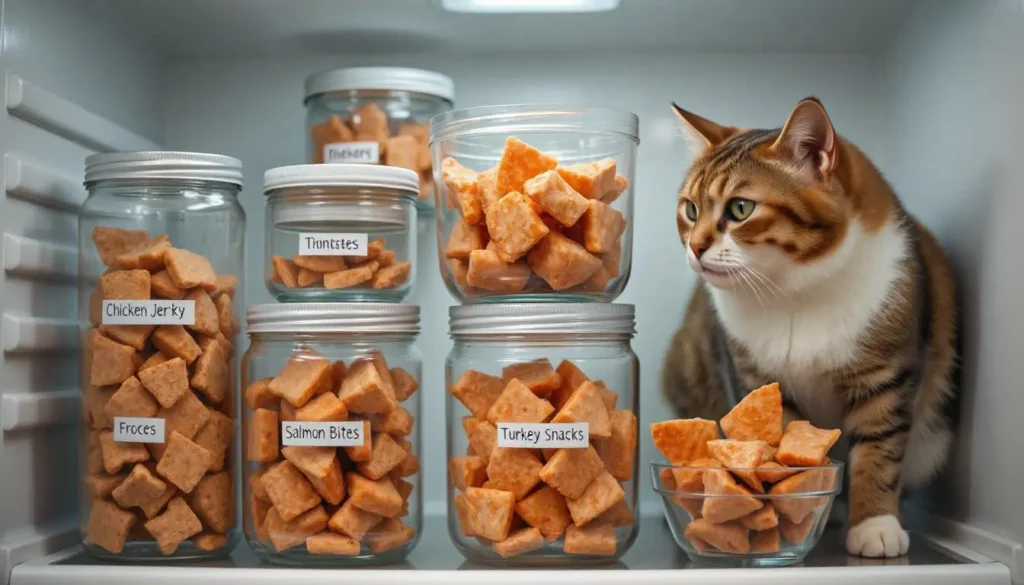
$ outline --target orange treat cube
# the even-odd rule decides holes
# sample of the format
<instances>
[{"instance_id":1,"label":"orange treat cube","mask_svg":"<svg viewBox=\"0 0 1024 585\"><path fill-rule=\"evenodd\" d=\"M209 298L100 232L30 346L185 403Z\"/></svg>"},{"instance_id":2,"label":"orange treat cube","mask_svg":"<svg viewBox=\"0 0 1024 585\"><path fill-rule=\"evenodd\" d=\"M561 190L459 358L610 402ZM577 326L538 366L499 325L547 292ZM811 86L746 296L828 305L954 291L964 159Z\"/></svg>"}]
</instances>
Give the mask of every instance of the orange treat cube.
<instances>
[{"instance_id":1,"label":"orange treat cube","mask_svg":"<svg viewBox=\"0 0 1024 585\"><path fill-rule=\"evenodd\" d=\"M571 239L557 232L551 232L532 249L527 256L527 261L531 269L544 279L555 290L564 290L580 284L588 280L601 266L601 261Z\"/></svg>"},{"instance_id":2,"label":"orange treat cube","mask_svg":"<svg viewBox=\"0 0 1024 585\"><path fill-rule=\"evenodd\" d=\"M448 471L451 483L457 488L463 491L469 487L480 487L487 479L487 464L480 456L457 456L449 458Z\"/></svg>"},{"instance_id":3,"label":"orange treat cube","mask_svg":"<svg viewBox=\"0 0 1024 585\"><path fill-rule=\"evenodd\" d=\"M208 533L206 534L201 534L191 539L191 541L197 549L205 551L213 551L221 549L227 545L227 534Z\"/></svg>"},{"instance_id":4,"label":"orange treat cube","mask_svg":"<svg viewBox=\"0 0 1024 585\"><path fill-rule=\"evenodd\" d=\"M397 406L392 385L385 380L379 370L372 361L362 360L352 364L340 386L339 397L350 412L372 414L390 414Z\"/></svg>"},{"instance_id":5,"label":"orange treat cube","mask_svg":"<svg viewBox=\"0 0 1024 585\"><path fill-rule=\"evenodd\" d=\"M298 287L298 267L292 260L279 256L272 256L271 260L273 269L273 280L281 283L290 288L294 288Z\"/></svg>"},{"instance_id":6,"label":"orange treat cube","mask_svg":"<svg viewBox=\"0 0 1024 585\"><path fill-rule=\"evenodd\" d=\"M379 554L403 545L410 541L415 535L415 530L408 526L393 518L386 518L366 535L366 540L372 552Z\"/></svg>"},{"instance_id":7,"label":"orange treat cube","mask_svg":"<svg viewBox=\"0 0 1024 585\"><path fill-rule=\"evenodd\" d=\"M501 393L488 412L487 418L491 423L508 422L540 423L547 419L555 409L551 404L536 395L525 385L516 379L512 379Z\"/></svg>"},{"instance_id":8,"label":"orange treat cube","mask_svg":"<svg viewBox=\"0 0 1024 585\"><path fill-rule=\"evenodd\" d=\"M482 224L470 226L460 219L454 224L448 239L445 253L447 258L468 260L472 251L484 249L488 243L488 238L486 227Z\"/></svg>"},{"instance_id":9,"label":"orange treat cube","mask_svg":"<svg viewBox=\"0 0 1024 585\"><path fill-rule=\"evenodd\" d=\"M776 553L780 551L780 531L776 528L771 528L765 530L753 532L750 536L750 552L755 553Z\"/></svg>"},{"instance_id":10,"label":"orange treat cube","mask_svg":"<svg viewBox=\"0 0 1024 585\"><path fill-rule=\"evenodd\" d=\"M311 554L323 555L346 556L357 556L360 551L360 545L359 541L348 537L324 531L311 536L308 536L305 541L307 551Z\"/></svg>"},{"instance_id":11,"label":"orange treat cube","mask_svg":"<svg viewBox=\"0 0 1024 585\"><path fill-rule=\"evenodd\" d=\"M142 384L156 399L163 408L170 408L189 391L189 380L185 361L177 357L152 367L139 371L138 377Z\"/></svg>"},{"instance_id":12,"label":"orange treat cube","mask_svg":"<svg viewBox=\"0 0 1024 585\"><path fill-rule=\"evenodd\" d=\"M113 431L105 430L100 433L99 439L104 468L108 474L116 474L125 464L142 462L149 459L149 454L142 443L126 443L114 442Z\"/></svg>"},{"instance_id":13,"label":"orange treat cube","mask_svg":"<svg viewBox=\"0 0 1024 585\"><path fill-rule=\"evenodd\" d=\"M103 408L105 415L110 418L117 417L141 417L146 418L155 416L159 409L159 404L150 393L145 390L137 378L133 376L125 380L117 390L109 398Z\"/></svg>"},{"instance_id":14,"label":"orange treat cube","mask_svg":"<svg viewBox=\"0 0 1024 585\"><path fill-rule=\"evenodd\" d=\"M411 434L414 423L414 418L403 406L397 406L392 412L387 415L370 415L371 425L374 431L384 432L394 436L407 436Z\"/></svg>"},{"instance_id":15,"label":"orange treat cube","mask_svg":"<svg viewBox=\"0 0 1024 585\"><path fill-rule=\"evenodd\" d=\"M347 410L345 406L333 392L327 392L318 395L296 411L295 419L299 421L325 422L332 421L345 421L347 418Z\"/></svg>"},{"instance_id":16,"label":"orange treat cube","mask_svg":"<svg viewBox=\"0 0 1024 585\"><path fill-rule=\"evenodd\" d=\"M373 433L371 455L368 460L356 464L356 470L370 480L377 480L382 478L406 459L408 453L388 433Z\"/></svg>"},{"instance_id":17,"label":"orange treat cube","mask_svg":"<svg viewBox=\"0 0 1024 585\"><path fill-rule=\"evenodd\" d=\"M149 325L100 325L99 331L106 336L140 351L145 349L148 339L155 326ZM132 359L138 360L141 359L141 355L135 354Z\"/></svg>"},{"instance_id":18,"label":"orange treat cube","mask_svg":"<svg viewBox=\"0 0 1024 585\"><path fill-rule=\"evenodd\" d=\"M301 514L320 504L321 498L301 471L290 461L285 460L278 463L265 472L260 478L259 482L265 491L269 500L283 520L289 521L297 517Z\"/></svg>"},{"instance_id":19,"label":"orange treat cube","mask_svg":"<svg viewBox=\"0 0 1024 585\"><path fill-rule=\"evenodd\" d=\"M104 498L109 497L114 490L126 479L127 475L123 474L111 476L101 473L97 473L86 476L85 482L91 499ZM104 471L101 467L100 472Z\"/></svg>"},{"instance_id":20,"label":"orange treat cube","mask_svg":"<svg viewBox=\"0 0 1024 585\"><path fill-rule=\"evenodd\" d=\"M119 270L104 274L99 280L98 287L104 300L150 300L151 278L150 273L145 270Z\"/></svg>"},{"instance_id":21,"label":"orange treat cube","mask_svg":"<svg viewBox=\"0 0 1024 585\"><path fill-rule=\"evenodd\" d=\"M230 382L230 363L229 348L215 339L209 338L203 340L202 346L203 352L195 362L194 371L191 381L191 386L202 393L207 400L214 404L220 404L228 397Z\"/></svg>"},{"instance_id":22,"label":"orange treat cube","mask_svg":"<svg viewBox=\"0 0 1024 585\"><path fill-rule=\"evenodd\" d=\"M493 550L504 558L508 558L534 551L542 547L545 542L545 538L537 528L530 527L521 529L511 534L505 540L493 543Z\"/></svg>"},{"instance_id":23,"label":"orange treat cube","mask_svg":"<svg viewBox=\"0 0 1024 585\"><path fill-rule=\"evenodd\" d=\"M280 437L280 429L278 412L264 408L259 408L253 413L249 428L247 455L248 460L258 462L266 462L273 461L278 458L278 452Z\"/></svg>"},{"instance_id":24,"label":"orange treat cube","mask_svg":"<svg viewBox=\"0 0 1024 585\"><path fill-rule=\"evenodd\" d=\"M585 526L569 525L566 530L563 551L568 554L595 555L610 556L615 554L617 545L613 525L606 523L594 522Z\"/></svg>"},{"instance_id":25,"label":"orange treat cube","mask_svg":"<svg viewBox=\"0 0 1024 585\"><path fill-rule=\"evenodd\" d=\"M269 391L286 400L295 407L301 407L309 401L318 391L324 385L330 386L331 370L331 362L326 359L314 356L308 353L298 353L292 357L280 372L269 384Z\"/></svg>"},{"instance_id":26,"label":"orange treat cube","mask_svg":"<svg viewBox=\"0 0 1024 585\"><path fill-rule=\"evenodd\" d=\"M565 404L551 420L556 423L569 423L584 422L588 423L590 437L606 438L611 436L612 432L608 411L595 385L591 382L584 382L572 395Z\"/></svg>"},{"instance_id":27,"label":"orange treat cube","mask_svg":"<svg viewBox=\"0 0 1024 585\"><path fill-rule=\"evenodd\" d=\"M448 199L456 203L456 207L467 224L472 225L479 223L483 217L483 211L480 192L480 186L477 180L477 173L463 166L451 157L446 157L442 162L441 174L448 193Z\"/></svg>"},{"instance_id":28,"label":"orange treat cube","mask_svg":"<svg viewBox=\"0 0 1024 585\"><path fill-rule=\"evenodd\" d=\"M734 524L725 524L715 523L706 518L698 518L687 524L684 535L692 540L697 539L714 547L720 551L730 553L750 553L750 542L748 538L748 529Z\"/></svg>"},{"instance_id":29,"label":"orange treat cube","mask_svg":"<svg viewBox=\"0 0 1024 585\"><path fill-rule=\"evenodd\" d=\"M323 278L323 273L316 272L303 268L299 268L297 275L297 283L299 287L307 288L322 282Z\"/></svg>"},{"instance_id":30,"label":"orange treat cube","mask_svg":"<svg viewBox=\"0 0 1024 585\"><path fill-rule=\"evenodd\" d=\"M156 467L158 473L185 493L191 493L194 488L212 464L212 454L186 437L175 431L171 431L165 450Z\"/></svg>"},{"instance_id":31,"label":"orange treat cube","mask_svg":"<svg viewBox=\"0 0 1024 585\"><path fill-rule=\"evenodd\" d=\"M791 476L774 485L768 492L772 495L782 495L821 491L826 488L823 480L827 479L823 472L818 470L809 470ZM775 507L782 516L793 523L801 523L807 516L812 514L822 502L823 498L805 497L807 498L776 498Z\"/></svg>"},{"instance_id":32,"label":"orange treat cube","mask_svg":"<svg viewBox=\"0 0 1024 585\"><path fill-rule=\"evenodd\" d=\"M328 255L299 255L294 258L294 263L297 267L305 269L309 271L323 273L340 271L347 268L344 256Z\"/></svg>"},{"instance_id":33,"label":"orange treat cube","mask_svg":"<svg viewBox=\"0 0 1024 585\"><path fill-rule=\"evenodd\" d=\"M624 498L596 518L594 522L605 522L610 524L615 527L632 525L635 521L633 510Z\"/></svg>"},{"instance_id":34,"label":"orange treat cube","mask_svg":"<svg viewBox=\"0 0 1024 585\"><path fill-rule=\"evenodd\" d=\"M718 426L715 422L697 418L665 421L651 424L651 433L655 447L661 452L672 465L684 465L691 461L702 458L710 457L707 442L718 438Z\"/></svg>"},{"instance_id":35,"label":"orange treat cube","mask_svg":"<svg viewBox=\"0 0 1024 585\"><path fill-rule=\"evenodd\" d=\"M475 250L470 253L468 266L466 274L466 284L473 287L488 291L510 293L520 292L525 288L531 273L529 266L522 260L507 264L497 253L491 250Z\"/></svg>"},{"instance_id":36,"label":"orange treat cube","mask_svg":"<svg viewBox=\"0 0 1024 585\"><path fill-rule=\"evenodd\" d=\"M793 544L801 544L806 541L814 527L816 519L815 514L809 514L801 522L793 522L785 516L780 518L778 530L785 540Z\"/></svg>"},{"instance_id":37,"label":"orange treat cube","mask_svg":"<svg viewBox=\"0 0 1024 585\"><path fill-rule=\"evenodd\" d=\"M638 427L636 416L631 410L614 410L609 413L611 436L607 438L597 438L593 440L593 445L609 473L619 481L626 482L632 479L635 456L637 451Z\"/></svg>"},{"instance_id":38,"label":"orange treat cube","mask_svg":"<svg viewBox=\"0 0 1024 585\"><path fill-rule=\"evenodd\" d=\"M487 475L492 489L504 490L513 493L518 501L522 499L540 482L540 471L544 466L529 449L509 448L498 447L493 451L487 466Z\"/></svg>"},{"instance_id":39,"label":"orange treat cube","mask_svg":"<svg viewBox=\"0 0 1024 585\"><path fill-rule=\"evenodd\" d=\"M382 516L360 509L353 505L351 500L347 500L330 519L328 525L331 530L344 534L356 540L361 540L367 532L383 520Z\"/></svg>"},{"instance_id":40,"label":"orange treat cube","mask_svg":"<svg viewBox=\"0 0 1024 585\"><path fill-rule=\"evenodd\" d=\"M238 276L227 274L221 274L216 277L217 288L213 292L214 299L223 294L231 298L234 298L238 283Z\"/></svg>"},{"instance_id":41,"label":"orange treat cube","mask_svg":"<svg viewBox=\"0 0 1024 585\"><path fill-rule=\"evenodd\" d=\"M522 257L543 239L550 231L530 204L526 196L517 191L512 191L490 206L486 219L487 228L496 251L503 261L511 263Z\"/></svg>"},{"instance_id":42,"label":"orange treat cube","mask_svg":"<svg viewBox=\"0 0 1024 585\"><path fill-rule=\"evenodd\" d=\"M419 381L403 368L397 367L390 370L392 378L396 400L401 401L407 400L419 387Z\"/></svg>"},{"instance_id":43,"label":"orange treat cube","mask_svg":"<svg viewBox=\"0 0 1024 585\"><path fill-rule=\"evenodd\" d=\"M502 379L472 370L468 370L451 386L451 392L477 419L486 419L489 411L505 388Z\"/></svg>"},{"instance_id":44,"label":"orange treat cube","mask_svg":"<svg viewBox=\"0 0 1024 585\"><path fill-rule=\"evenodd\" d=\"M119 267L131 269L143 269L149 271L157 271L164 267L165 260L167 261L166 254L171 248L167 235L162 234L135 247L117 256L115 263Z\"/></svg>"},{"instance_id":45,"label":"orange treat cube","mask_svg":"<svg viewBox=\"0 0 1024 585\"><path fill-rule=\"evenodd\" d=\"M349 266L357 265L365 263L372 259L378 258L385 250L385 240L382 238L378 238L368 242L367 249L367 254L363 256L349 256L346 261ZM379 264L374 267L375 272Z\"/></svg>"},{"instance_id":46,"label":"orange treat cube","mask_svg":"<svg viewBox=\"0 0 1024 585\"><path fill-rule=\"evenodd\" d=\"M120 509L115 503L105 500L96 500L91 507L86 535L86 540L113 553L118 553L122 551L130 530L135 521L135 515L131 512Z\"/></svg>"},{"instance_id":47,"label":"orange treat cube","mask_svg":"<svg viewBox=\"0 0 1024 585\"><path fill-rule=\"evenodd\" d=\"M608 473L602 470L593 480L579 497L575 499L567 499L567 505L576 526L583 526L609 509L620 501L624 499L625 493L619 483Z\"/></svg>"},{"instance_id":48,"label":"orange treat cube","mask_svg":"<svg viewBox=\"0 0 1024 585\"><path fill-rule=\"evenodd\" d=\"M169 274L178 288L189 289L195 287L201 287L205 290L211 292L217 289L216 275L209 261L202 256L183 249L168 248L164 254L164 260Z\"/></svg>"},{"instance_id":49,"label":"orange treat cube","mask_svg":"<svg viewBox=\"0 0 1024 585\"><path fill-rule=\"evenodd\" d=\"M778 447L783 434L782 396L778 384L773 383L754 390L742 399L721 421L722 430L726 437L742 441L764 441L773 447Z\"/></svg>"},{"instance_id":50,"label":"orange treat cube","mask_svg":"<svg viewBox=\"0 0 1024 585\"><path fill-rule=\"evenodd\" d=\"M575 164L557 167L557 172L573 189L584 197L590 199L600 199L617 188L615 181L617 166L613 159L607 158L596 162Z\"/></svg>"},{"instance_id":51,"label":"orange treat cube","mask_svg":"<svg viewBox=\"0 0 1024 585\"><path fill-rule=\"evenodd\" d=\"M269 508L263 523L263 528L276 551L280 552L305 543L306 538L322 531L327 527L328 517L322 506L316 506L289 521L284 520L276 507Z\"/></svg>"},{"instance_id":52,"label":"orange treat cube","mask_svg":"<svg viewBox=\"0 0 1024 585\"><path fill-rule=\"evenodd\" d=\"M728 439L708 441L707 445L711 455L756 492L764 493L764 489L760 480L757 475L756 469L771 457L771 447L763 441L737 441Z\"/></svg>"},{"instance_id":53,"label":"orange treat cube","mask_svg":"<svg viewBox=\"0 0 1024 585\"><path fill-rule=\"evenodd\" d=\"M541 174L527 181L524 185L524 193L533 199L537 204L562 225L568 227L574 225L588 209L588 200L570 186L556 171L552 170Z\"/></svg>"},{"instance_id":54,"label":"orange treat cube","mask_svg":"<svg viewBox=\"0 0 1024 585\"><path fill-rule=\"evenodd\" d=\"M352 268L330 273L324 274L324 286L328 289L340 289L349 288L371 280L379 267L377 261L369 261Z\"/></svg>"},{"instance_id":55,"label":"orange treat cube","mask_svg":"<svg viewBox=\"0 0 1024 585\"><path fill-rule=\"evenodd\" d=\"M777 527L779 522L779 518L772 503L768 502L761 509L751 513L741 518L740 523L745 527L751 530L758 531L762 531Z\"/></svg>"},{"instance_id":56,"label":"orange treat cube","mask_svg":"<svg viewBox=\"0 0 1024 585\"><path fill-rule=\"evenodd\" d=\"M415 137L409 136L396 136L385 139L384 158L384 165L400 167L415 171L419 170L418 158L419 154L419 145Z\"/></svg>"},{"instance_id":57,"label":"orange treat cube","mask_svg":"<svg viewBox=\"0 0 1024 585\"><path fill-rule=\"evenodd\" d=\"M617 246L620 236L624 233L626 225L625 219L622 213L597 200L590 200L588 209L581 219L584 239L584 245L587 251L595 254L606 253Z\"/></svg>"},{"instance_id":58,"label":"orange treat cube","mask_svg":"<svg viewBox=\"0 0 1024 585\"><path fill-rule=\"evenodd\" d=\"M481 457L485 461L489 461L491 456L497 445L497 430L496 426L487 421L483 421L470 417L463 417L463 424L470 446L475 454Z\"/></svg>"},{"instance_id":59,"label":"orange treat cube","mask_svg":"<svg viewBox=\"0 0 1024 585\"><path fill-rule=\"evenodd\" d=\"M189 392L170 408L162 408L156 416L165 420L165 434L169 437L172 431L176 432L189 439L195 438L200 429L208 422L211 416L210 411L193 393ZM161 457L167 444L152 443L146 445L157 459Z\"/></svg>"},{"instance_id":60,"label":"orange treat cube","mask_svg":"<svg viewBox=\"0 0 1024 585\"><path fill-rule=\"evenodd\" d=\"M539 396L544 396L561 385L561 377L554 369L548 359L540 359L530 362L510 365L503 368L502 373L502 379L507 384L513 379L517 379L532 391Z\"/></svg>"},{"instance_id":61,"label":"orange treat cube","mask_svg":"<svg viewBox=\"0 0 1024 585\"><path fill-rule=\"evenodd\" d=\"M585 449L560 449L549 459L540 472L540 478L566 498L573 499L579 498L589 486L604 470L603 464L595 449L589 446Z\"/></svg>"},{"instance_id":62,"label":"orange treat cube","mask_svg":"<svg viewBox=\"0 0 1024 585\"><path fill-rule=\"evenodd\" d=\"M618 395L607 388L602 380L598 380L593 382L603 402L610 413L615 409L618 399Z\"/></svg>"},{"instance_id":63,"label":"orange treat cube","mask_svg":"<svg viewBox=\"0 0 1024 585\"><path fill-rule=\"evenodd\" d=\"M470 533L494 541L501 541L507 538L511 527L514 515L515 497L511 492L493 489L479 488L469 488L464 492L466 526Z\"/></svg>"},{"instance_id":64,"label":"orange treat cube","mask_svg":"<svg viewBox=\"0 0 1024 585\"><path fill-rule=\"evenodd\" d=\"M816 428L807 421L792 421L786 427L775 456L776 461L785 465L794 466L816 466L824 464L828 451L838 440L841 434L841 430L824 430Z\"/></svg>"},{"instance_id":65,"label":"orange treat cube","mask_svg":"<svg viewBox=\"0 0 1024 585\"><path fill-rule=\"evenodd\" d=\"M357 141L372 140L383 142L390 136L388 118L385 112L374 102L367 102L353 112L349 121Z\"/></svg>"},{"instance_id":66,"label":"orange treat cube","mask_svg":"<svg viewBox=\"0 0 1024 585\"><path fill-rule=\"evenodd\" d=\"M220 330L219 318L217 308L213 300L206 291L199 289L194 289L186 295L185 299L194 301L195 307L195 324L186 326L189 329L200 334L212 337L216 335Z\"/></svg>"},{"instance_id":67,"label":"orange treat cube","mask_svg":"<svg viewBox=\"0 0 1024 585\"><path fill-rule=\"evenodd\" d=\"M790 469L774 461L769 461L761 464L757 471L757 476L762 482L771 483L779 482L799 472Z\"/></svg>"},{"instance_id":68,"label":"orange treat cube","mask_svg":"<svg viewBox=\"0 0 1024 585\"><path fill-rule=\"evenodd\" d=\"M584 382L589 381L589 378L573 363L567 360L562 360L556 369L559 379L559 386L553 390L548 399L556 409L560 409L576 389Z\"/></svg>"},{"instance_id":69,"label":"orange treat cube","mask_svg":"<svg viewBox=\"0 0 1024 585\"><path fill-rule=\"evenodd\" d=\"M344 447L346 454L351 461L356 462L368 461L372 455L372 435L371 433L372 425L370 421L364 419L362 435L364 440L363 445L357 446Z\"/></svg>"},{"instance_id":70,"label":"orange treat cube","mask_svg":"<svg viewBox=\"0 0 1024 585\"><path fill-rule=\"evenodd\" d=\"M382 268L375 273L371 281L372 288L377 289L382 289L393 288L404 284L407 280L411 271L411 262L398 262Z\"/></svg>"},{"instance_id":71,"label":"orange treat cube","mask_svg":"<svg viewBox=\"0 0 1024 585\"><path fill-rule=\"evenodd\" d=\"M129 230L112 227L94 227L91 236L102 262L108 266L114 265L117 256L128 252L149 240L149 232L145 230Z\"/></svg>"},{"instance_id":72,"label":"orange treat cube","mask_svg":"<svg viewBox=\"0 0 1024 585\"><path fill-rule=\"evenodd\" d=\"M209 474L202 478L195 488L189 500L193 510L212 531L223 533L228 531L235 525L234 492L231 479L228 472L223 472Z\"/></svg>"},{"instance_id":73,"label":"orange treat cube","mask_svg":"<svg viewBox=\"0 0 1024 585\"><path fill-rule=\"evenodd\" d=\"M160 352L170 359L178 357L184 360L186 364L191 364L201 355L202 350L189 333L181 325L164 325L156 328L151 337L153 343Z\"/></svg>"},{"instance_id":74,"label":"orange treat cube","mask_svg":"<svg viewBox=\"0 0 1024 585\"><path fill-rule=\"evenodd\" d=\"M763 507L763 502L749 495L749 491L734 480L728 471L720 470L709 470L704 472L703 480L704 490L707 495L704 500L702 508L702 515L712 523L719 524L740 518ZM713 497L717 495L722 495L730 497Z\"/></svg>"},{"instance_id":75,"label":"orange treat cube","mask_svg":"<svg viewBox=\"0 0 1024 585\"><path fill-rule=\"evenodd\" d=\"M144 465L138 464L133 467L131 472L109 493L120 506L127 508L141 505L150 502L159 498L167 488L167 484L153 474Z\"/></svg>"},{"instance_id":76,"label":"orange treat cube","mask_svg":"<svg viewBox=\"0 0 1024 585\"><path fill-rule=\"evenodd\" d=\"M90 385L95 386L104 386L122 383L135 373L135 348L112 341L95 331L91 331L89 336L90 370Z\"/></svg>"},{"instance_id":77,"label":"orange treat cube","mask_svg":"<svg viewBox=\"0 0 1024 585\"><path fill-rule=\"evenodd\" d=\"M567 526L573 522L564 498L558 491L549 486L544 486L517 502L515 509L516 514L531 526L537 528L548 540L555 540L563 534Z\"/></svg>"},{"instance_id":78,"label":"orange treat cube","mask_svg":"<svg viewBox=\"0 0 1024 585\"><path fill-rule=\"evenodd\" d=\"M112 428L113 422L111 416L106 414L106 407L113 395L117 391L117 386L102 387L88 386L84 392L83 401L83 406L87 412L86 420L92 420L92 429Z\"/></svg>"},{"instance_id":79,"label":"orange treat cube","mask_svg":"<svg viewBox=\"0 0 1024 585\"><path fill-rule=\"evenodd\" d=\"M347 472L346 477L349 500L353 505L365 511L386 517L392 517L399 513L403 507L404 501L391 482L386 477L375 481L367 478L355 472Z\"/></svg>"},{"instance_id":80,"label":"orange treat cube","mask_svg":"<svg viewBox=\"0 0 1024 585\"><path fill-rule=\"evenodd\" d=\"M318 494L327 502L333 505L340 504L345 495L345 486L339 462L336 456L336 447L304 447L290 446L281 448L282 455L298 469L309 481Z\"/></svg>"},{"instance_id":81,"label":"orange treat cube","mask_svg":"<svg viewBox=\"0 0 1024 585\"><path fill-rule=\"evenodd\" d=\"M614 278L619 276L621 272L621 263L622 253L621 242L617 242L607 253L600 255L602 265L608 273L610 278Z\"/></svg>"},{"instance_id":82,"label":"orange treat cube","mask_svg":"<svg viewBox=\"0 0 1024 585\"><path fill-rule=\"evenodd\" d=\"M497 186L497 166L477 174L477 181L479 185L481 201L485 216L489 207L503 196L506 192L499 192Z\"/></svg>"},{"instance_id":83,"label":"orange treat cube","mask_svg":"<svg viewBox=\"0 0 1024 585\"><path fill-rule=\"evenodd\" d=\"M602 200L606 204L610 205L616 201L629 187L629 182L623 175L615 175L614 184L612 189L606 193Z\"/></svg>"},{"instance_id":84,"label":"orange treat cube","mask_svg":"<svg viewBox=\"0 0 1024 585\"><path fill-rule=\"evenodd\" d=\"M505 149L497 167L496 183L498 192L503 194L522 190L526 181L544 172L556 168L558 164L557 159L547 155L514 137L509 137L506 141Z\"/></svg>"},{"instance_id":85,"label":"orange treat cube","mask_svg":"<svg viewBox=\"0 0 1024 585\"><path fill-rule=\"evenodd\" d=\"M194 438L195 443L210 452L212 457L211 471L219 471L223 469L226 455L234 435L234 423L232 419L213 409L209 409L210 415L208 421L198 432Z\"/></svg>"},{"instance_id":86,"label":"orange treat cube","mask_svg":"<svg viewBox=\"0 0 1024 585\"><path fill-rule=\"evenodd\" d=\"M156 538L160 552L166 555L172 554L181 543L202 531L202 524L196 515L181 497L174 497L168 504L164 513L147 521L144 528Z\"/></svg>"}]
</instances>

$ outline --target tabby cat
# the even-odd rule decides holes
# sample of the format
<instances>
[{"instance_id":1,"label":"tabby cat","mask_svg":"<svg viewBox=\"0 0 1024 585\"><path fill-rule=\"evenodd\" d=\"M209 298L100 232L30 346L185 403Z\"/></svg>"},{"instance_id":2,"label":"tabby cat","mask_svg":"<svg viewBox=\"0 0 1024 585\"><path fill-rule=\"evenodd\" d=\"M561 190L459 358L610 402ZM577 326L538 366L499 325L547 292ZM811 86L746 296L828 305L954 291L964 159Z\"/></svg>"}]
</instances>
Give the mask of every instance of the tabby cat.
<instances>
[{"instance_id":1,"label":"tabby cat","mask_svg":"<svg viewBox=\"0 0 1024 585\"><path fill-rule=\"evenodd\" d=\"M675 106L699 151L679 191L677 225L690 267L702 278L690 300L683 324L672 341L663 371L663 391L680 416L719 419L747 391L776 380L782 385L787 418L807 418L818 427L843 429L849 474L847 550L852 554L873 557L905 555L910 541L900 521L900 489L927 483L944 463L953 437L945 409L953 399L957 300L951 265L935 237L906 211L877 168L855 145L837 135L822 103L810 97L797 104L782 130L746 130L720 125Z\"/></svg>"}]
</instances>

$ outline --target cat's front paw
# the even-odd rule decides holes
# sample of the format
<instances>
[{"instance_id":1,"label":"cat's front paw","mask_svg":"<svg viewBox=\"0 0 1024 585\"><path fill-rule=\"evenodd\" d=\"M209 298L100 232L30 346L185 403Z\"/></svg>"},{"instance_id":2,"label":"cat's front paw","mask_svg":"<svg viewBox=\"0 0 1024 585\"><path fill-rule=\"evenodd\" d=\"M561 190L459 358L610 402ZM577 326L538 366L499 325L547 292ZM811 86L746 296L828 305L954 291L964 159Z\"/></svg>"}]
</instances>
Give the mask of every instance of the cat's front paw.
<instances>
[{"instance_id":1,"label":"cat's front paw","mask_svg":"<svg viewBox=\"0 0 1024 585\"><path fill-rule=\"evenodd\" d=\"M884 515L869 518L852 527L847 534L846 545L849 554L867 557L896 557L907 554L909 546L909 535L902 527L898 519L892 515Z\"/></svg>"}]
</instances>

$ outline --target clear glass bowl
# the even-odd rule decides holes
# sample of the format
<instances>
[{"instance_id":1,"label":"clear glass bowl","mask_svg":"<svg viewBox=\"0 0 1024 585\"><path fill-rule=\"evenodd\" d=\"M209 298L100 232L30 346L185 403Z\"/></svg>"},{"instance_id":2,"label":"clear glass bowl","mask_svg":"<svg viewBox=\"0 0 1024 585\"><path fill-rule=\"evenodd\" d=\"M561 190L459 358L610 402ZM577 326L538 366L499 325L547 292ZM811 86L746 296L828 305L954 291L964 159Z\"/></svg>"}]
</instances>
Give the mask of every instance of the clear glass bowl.
<instances>
[{"instance_id":1,"label":"clear glass bowl","mask_svg":"<svg viewBox=\"0 0 1024 585\"><path fill-rule=\"evenodd\" d=\"M433 159L440 268L449 291L461 302L481 301L498 302L611 302L621 294L629 278L632 248L633 182L639 118L630 112L573 106L532 104L479 107L444 112L431 119L431 152ZM523 148L519 157L510 158L502 168L523 170L517 179L513 170L503 182L499 167L511 139L516 139L548 156ZM552 170L558 174L531 187L525 181ZM524 191L524 200L496 202L512 191ZM454 168L462 177L452 181ZM561 192L568 185L576 194Z\"/></svg>"},{"instance_id":2,"label":"clear glass bowl","mask_svg":"<svg viewBox=\"0 0 1024 585\"><path fill-rule=\"evenodd\" d=\"M728 473L741 485L740 476L759 473L756 469L739 469L726 471L722 468L680 466L652 463L651 470L654 489L662 498L666 517L675 542L693 562L705 565L732 567L766 567L791 565L802 561L820 540L826 526L834 499L841 492L843 463L832 462L824 466L782 468L773 472L790 474L765 489L767 493L707 493L704 481L708 473Z\"/></svg>"}]
</instances>

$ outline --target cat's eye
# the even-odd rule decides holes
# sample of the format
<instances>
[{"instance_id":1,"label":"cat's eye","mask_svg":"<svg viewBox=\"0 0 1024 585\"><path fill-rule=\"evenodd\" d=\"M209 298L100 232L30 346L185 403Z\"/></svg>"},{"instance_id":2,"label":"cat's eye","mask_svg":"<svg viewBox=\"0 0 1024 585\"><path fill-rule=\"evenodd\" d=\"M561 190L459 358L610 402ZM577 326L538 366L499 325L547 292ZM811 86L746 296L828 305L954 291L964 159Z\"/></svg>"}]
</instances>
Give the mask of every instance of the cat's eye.
<instances>
[{"instance_id":1,"label":"cat's eye","mask_svg":"<svg viewBox=\"0 0 1024 585\"><path fill-rule=\"evenodd\" d=\"M683 205L686 218L694 223L697 220L698 212L697 206L694 202L689 200L685 200Z\"/></svg>"},{"instance_id":2,"label":"cat's eye","mask_svg":"<svg viewBox=\"0 0 1024 585\"><path fill-rule=\"evenodd\" d=\"M735 221L742 221L748 218L753 212L755 208L755 203L749 200L736 198L730 201L727 208L729 218Z\"/></svg>"}]
</instances>

